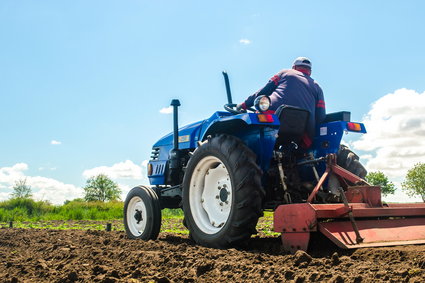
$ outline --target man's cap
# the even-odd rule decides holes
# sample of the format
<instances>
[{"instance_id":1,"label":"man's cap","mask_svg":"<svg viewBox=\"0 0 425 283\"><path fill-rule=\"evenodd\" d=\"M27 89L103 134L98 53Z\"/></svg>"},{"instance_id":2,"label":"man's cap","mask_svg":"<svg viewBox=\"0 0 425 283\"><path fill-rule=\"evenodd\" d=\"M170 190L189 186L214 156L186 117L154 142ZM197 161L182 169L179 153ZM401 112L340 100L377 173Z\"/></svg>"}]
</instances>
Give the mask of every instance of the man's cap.
<instances>
[{"instance_id":1,"label":"man's cap","mask_svg":"<svg viewBox=\"0 0 425 283\"><path fill-rule=\"evenodd\" d=\"M303 66L307 67L311 69L312 65L310 59L306 57L300 57L296 58L293 64L295 66Z\"/></svg>"}]
</instances>

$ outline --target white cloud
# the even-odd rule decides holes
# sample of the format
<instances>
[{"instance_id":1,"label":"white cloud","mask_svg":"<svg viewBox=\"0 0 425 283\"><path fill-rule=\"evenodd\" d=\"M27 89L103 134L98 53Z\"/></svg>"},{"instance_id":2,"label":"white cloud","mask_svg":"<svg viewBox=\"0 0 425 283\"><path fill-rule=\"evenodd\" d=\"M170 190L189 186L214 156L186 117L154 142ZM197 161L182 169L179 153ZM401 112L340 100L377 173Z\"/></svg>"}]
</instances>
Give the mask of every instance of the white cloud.
<instances>
[{"instance_id":1,"label":"white cloud","mask_svg":"<svg viewBox=\"0 0 425 283\"><path fill-rule=\"evenodd\" d=\"M85 178L89 178L100 174L104 174L108 176L113 179L134 179L141 180L146 176L145 171L145 165L140 166L135 164L130 160L126 160L126 161L115 164L109 167L107 166L101 166L86 170L82 173Z\"/></svg>"},{"instance_id":2,"label":"white cloud","mask_svg":"<svg viewBox=\"0 0 425 283\"><path fill-rule=\"evenodd\" d=\"M59 141L53 140L51 142L52 145L58 145L63 144Z\"/></svg>"},{"instance_id":3,"label":"white cloud","mask_svg":"<svg viewBox=\"0 0 425 283\"><path fill-rule=\"evenodd\" d=\"M34 200L46 200L56 204L61 204L66 200L70 200L84 196L83 189L71 184L66 184L57 180L40 176L29 176L24 173L28 168L27 163L18 163L10 167L4 167L0 168L0 201L9 199L15 182L22 179L26 179L27 185L31 186ZM103 173L114 179L120 179L119 186L122 191L121 197L124 200L129 190L134 187L141 184L145 185L149 184L146 173L147 160L143 161L139 166L129 160L115 164L109 167L105 166L96 167L83 172L83 177L88 178ZM53 170L57 168L46 168L40 167L39 170Z\"/></svg>"},{"instance_id":4,"label":"white cloud","mask_svg":"<svg viewBox=\"0 0 425 283\"><path fill-rule=\"evenodd\" d=\"M368 154L360 156L360 158L362 161L367 160L373 159L373 155L371 154Z\"/></svg>"},{"instance_id":5,"label":"white cloud","mask_svg":"<svg viewBox=\"0 0 425 283\"><path fill-rule=\"evenodd\" d=\"M166 107L159 110L160 113L163 114L169 114L173 113L173 107L171 106L167 107Z\"/></svg>"},{"instance_id":6,"label":"white cloud","mask_svg":"<svg viewBox=\"0 0 425 283\"><path fill-rule=\"evenodd\" d=\"M240 39L239 42L244 45L248 45L252 43L252 41L248 39Z\"/></svg>"},{"instance_id":7,"label":"white cloud","mask_svg":"<svg viewBox=\"0 0 425 283\"><path fill-rule=\"evenodd\" d=\"M8 192L0 192L0 201L2 201L6 200L10 198L10 193Z\"/></svg>"},{"instance_id":8,"label":"white cloud","mask_svg":"<svg viewBox=\"0 0 425 283\"><path fill-rule=\"evenodd\" d=\"M366 164L368 171L381 171L391 179L402 180L406 174L408 169L412 168L417 162L425 162L425 93L419 93L413 90L405 89L400 89L392 93L385 95L372 104L371 109L365 117L363 122L365 123L368 133L364 135L357 141L353 142L354 149L368 152L369 155L373 155Z\"/></svg>"},{"instance_id":9,"label":"white cloud","mask_svg":"<svg viewBox=\"0 0 425 283\"><path fill-rule=\"evenodd\" d=\"M47 200L55 204L62 204L66 200L70 200L83 197L83 192L82 188L77 187L71 184L66 184L54 179L38 176L34 177L27 177L27 184L33 188L33 195L34 199L39 200Z\"/></svg>"},{"instance_id":10,"label":"white cloud","mask_svg":"<svg viewBox=\"0 0 425 283\"><path fill-rule=\"evenodd\" d=\"M0 168L0 185L5 186L13 185L17 180L25 178L25 174L22 172L28 170L28 165L24 163L18 163L10 167L4 167Z\"/></svg>"},{"instance_id":11,"label":"white cloud","mask_svg":"<svg viewBox=\"0 0 425 283\"><path fill-rule=\"evenodd\" d=\"M70 200L75 198L82 197L83 190L76 186L70 184L66 184L54 179L38 176L27 176L24 171L28 170L28 165L24 163L18 163L11 167L6 167L0 168L0 186L3 192L0 193L0 200L4 200L9 198L14 186L15 182L22 179L26 179L26 183L31 187L34 199L39 200L47 200L55 204L62 204L66 199Z\"/></svg>"},{"instance_id":12,"label":"white cloud","mask_svg":"<svg viewBox=\"0 0 425 283\"><path fill-rule=\"evenodd\" d=\"M66 200L70 200L84 196L83 189L71 184L66 184L57 180L40 176L27 176L24 171L28 170L28 165L24 163L18 163L10 167L4 167L0 168L0 201L9 199L15 182L22 179L26 179L27 185L31 186L34 200L46 200L56 204L61 204ZM119 186L122 191L121 198L124 200L129 190L134 187L141 184L148 185L149 183L146 173L147 160L143 161L139 166L128 160L109 166L102 166L83 171L83 177L88 178L103 173L114 179L120 179ZM39 170L53 170L57 168L46 168L40 167Z\"/></svg>"}]
</instances>

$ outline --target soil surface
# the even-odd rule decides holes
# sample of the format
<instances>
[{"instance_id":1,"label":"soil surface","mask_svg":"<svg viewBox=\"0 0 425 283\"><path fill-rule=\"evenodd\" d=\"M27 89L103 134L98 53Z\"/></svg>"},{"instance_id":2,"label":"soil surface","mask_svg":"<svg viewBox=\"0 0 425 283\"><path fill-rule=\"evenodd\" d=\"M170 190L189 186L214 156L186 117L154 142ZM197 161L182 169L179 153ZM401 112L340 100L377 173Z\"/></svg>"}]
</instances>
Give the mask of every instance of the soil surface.
<instances>
[{"instance_id":1,"label":"soil surface","mask_svg":"<svg viewBox=\"0 0 425 283\"><path fill-rule=\"evenodd\" d=\"M299 251L295 255L285 254L281 250L279 237L263 236L253 238L247 248L243 250L230 249L226 250L211 249L195 245L185 234L161 233L157 240L147 242L127 239L123 231L67 230L0 228L0 282L189 282L317 282L379 282L383 281L400 282L425 282L425 245L363 249L346 251L338 249L328 243L319 241L312 250L307 253Z\"/></svg>"}]
</instances>

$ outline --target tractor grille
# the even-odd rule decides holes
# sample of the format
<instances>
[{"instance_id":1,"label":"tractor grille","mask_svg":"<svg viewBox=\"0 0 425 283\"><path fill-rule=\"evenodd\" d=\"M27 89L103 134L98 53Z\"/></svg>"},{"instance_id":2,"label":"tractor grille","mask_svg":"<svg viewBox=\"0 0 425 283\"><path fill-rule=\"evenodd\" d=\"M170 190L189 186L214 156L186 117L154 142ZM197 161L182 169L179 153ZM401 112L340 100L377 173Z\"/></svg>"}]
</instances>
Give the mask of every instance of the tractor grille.
<instances>
[{"instance_id":1,"label":"tractor grille","mask_svg":"<svg viewBox=\"0 0 425 283\"><path fill-rule=\"evenodd\" d=\"M151 161L154 161L159 159L160 149L159 147L156 147L152 149L151 157Z\"/></svg>"},{"instance_id":2,"label":"tractor grille","mask_svg":"<svg viewBox=\"0 0 425 283\"><path fill-rule=\"evenodd\" d=\"M157 166L156 165L155 173L156 175L160 175L164 173L165 164L161 164Z\"/></svg>"}]
</instances>

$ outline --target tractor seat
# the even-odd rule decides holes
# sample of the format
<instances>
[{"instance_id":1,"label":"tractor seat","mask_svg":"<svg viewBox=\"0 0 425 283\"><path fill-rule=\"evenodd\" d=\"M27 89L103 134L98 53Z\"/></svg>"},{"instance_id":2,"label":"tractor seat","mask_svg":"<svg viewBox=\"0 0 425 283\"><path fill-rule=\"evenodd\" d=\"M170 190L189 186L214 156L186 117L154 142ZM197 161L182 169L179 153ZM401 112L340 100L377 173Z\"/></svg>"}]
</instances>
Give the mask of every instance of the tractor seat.
<instances>
[{"instance_id":1,"label":"tractor seat","mask_svg":"<svg viewBox=\"0 0 425 283\"><path fill-rule=\"evenodd\" d=\"M293 142L300 144L301 141L307 130L307 126L309 119L309 111L294 106L286 105L282 105L278 107L275 113L279 118L280 124L277 141L277 145L289 144Z\"/></svg>"}]
</instances>

